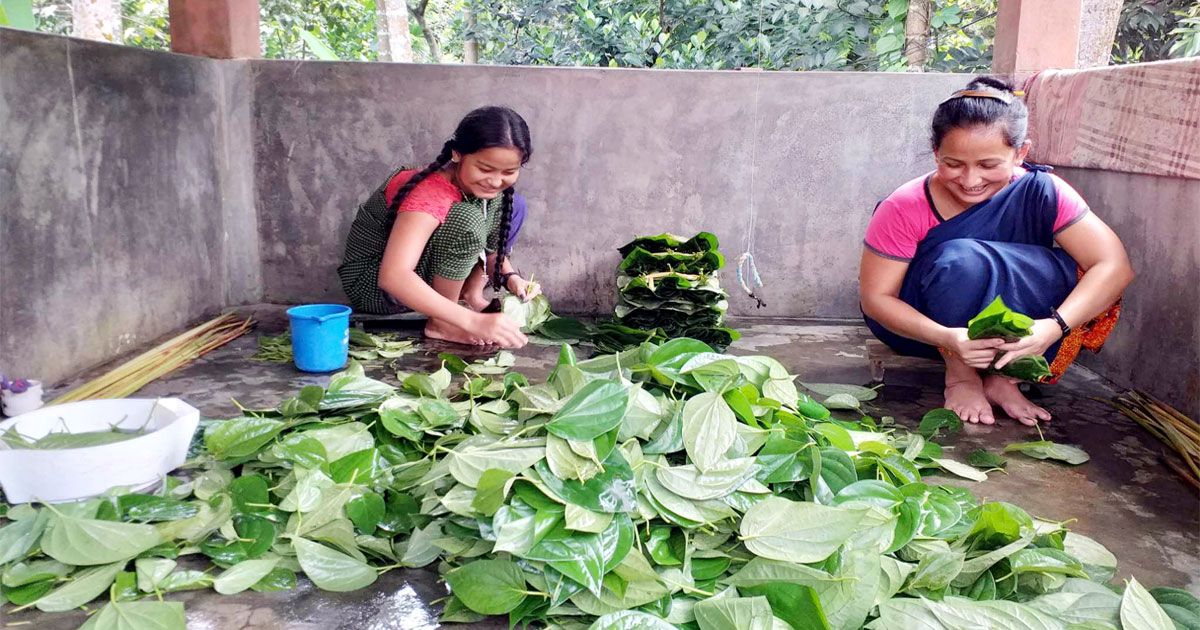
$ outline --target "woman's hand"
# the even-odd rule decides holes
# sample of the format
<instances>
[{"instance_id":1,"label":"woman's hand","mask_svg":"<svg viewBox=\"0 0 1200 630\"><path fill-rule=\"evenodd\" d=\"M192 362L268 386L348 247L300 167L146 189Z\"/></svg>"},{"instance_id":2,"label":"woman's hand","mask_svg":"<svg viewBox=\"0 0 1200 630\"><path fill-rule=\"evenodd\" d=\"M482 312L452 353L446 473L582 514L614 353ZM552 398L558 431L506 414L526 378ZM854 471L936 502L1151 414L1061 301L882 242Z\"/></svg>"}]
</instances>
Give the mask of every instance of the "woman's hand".
<instances>
[{"instance_id":1,"label":"woman's hand","mask_svg":"<svg viewBox=\"0 0 1200 630\"><path fill-rule=\"evenodd\" d=\"M1042 355L1051 345L1059 340L1062 336L1061 328L1055 320L1048 318L1034 321L1030 335L1013 342L1000 345L996 349L1003 354L996 363L995 368L999 369L1021 357Z\"/></svg>"},{"instance_id":2,"label":"woman's hand","mask_svg":"<svg viewBox=\"0 0 1200 630\"><path fill-rule=\"evenodd\" d=\"M520 348L528 344L528 339L520 330L518 325L502 313L475 313L473 323L468 332L481 339L487 344L496 345L507 348Z\"/></svg>"},{"instance_id":3,"label":"woman's hand","mask_svg":"<svg viewBox=\"0 0 1200 630\"><path fill-rule=\"evenodd\" d=\"M991 366L997 355L997 351L1005 342L1001 339L985 339L973 340L968 338L968 328L948 328L944 341L940 344L943 349L959 359L968 366L978 369L985 369Z\"/></svg>"},{"instance_id":4,"label":"woman's hand","mask_svg":"<svg viewBox=\"0 0 1200 630\"><path fill-rule=\"evenodd\" d=\"M513 275L508 278L506 289L526 303L541 294L540 284L528 281L517 275Z\"/></svg>"}]
</instances>

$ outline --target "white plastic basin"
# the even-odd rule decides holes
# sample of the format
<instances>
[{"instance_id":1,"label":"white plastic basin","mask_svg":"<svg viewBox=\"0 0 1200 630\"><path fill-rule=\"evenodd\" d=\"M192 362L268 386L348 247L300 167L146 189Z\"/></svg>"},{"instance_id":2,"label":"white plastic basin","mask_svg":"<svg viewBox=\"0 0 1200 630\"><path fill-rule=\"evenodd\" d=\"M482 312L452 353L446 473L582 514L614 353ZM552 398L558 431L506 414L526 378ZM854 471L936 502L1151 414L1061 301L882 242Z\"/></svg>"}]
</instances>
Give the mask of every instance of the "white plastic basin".
<instances>
[{"instance_id":1,"label":"white plastic basin","mask_svg":"<svg viewBox=\"0 0 1200 630\"><path fill-rule=\"evenodd\" d=\"M114 487L126 487L132 490L145 489L157 483L167 474L184 463L191 439L199 422L199 411L177 398L125 399L85 401L47 407L20 415L0 423L0 432L13 427L27 438L36 439L65 429L73 433L103 431L113 426L132 430L142 428L149 433L120 442L81 448L44 450L12 449L0 442L0 486L8 503L76 501L99 495Z\"/></svg>"}]
</instances>

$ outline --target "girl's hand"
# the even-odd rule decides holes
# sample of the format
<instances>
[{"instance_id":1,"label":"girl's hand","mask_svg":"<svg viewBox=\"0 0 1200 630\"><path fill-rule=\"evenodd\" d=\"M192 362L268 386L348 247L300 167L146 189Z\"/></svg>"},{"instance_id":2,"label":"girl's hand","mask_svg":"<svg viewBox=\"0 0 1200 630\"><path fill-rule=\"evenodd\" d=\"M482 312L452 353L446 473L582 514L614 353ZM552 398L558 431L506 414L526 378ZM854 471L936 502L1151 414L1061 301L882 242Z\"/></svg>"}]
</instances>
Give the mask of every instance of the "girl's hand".
<instances>
[{"instance_id":1,"label":"girl's hand","mask_svg":"<svg viewBox=\"0 0 1200 630\"><path fill-rule=\"evenodd\" d=\"M541 294L540 283L530 282L517 275L513 275L509 277L506 288L513 294L520 298L522 301L527 302Z\"/></svg>"},{"instance_id":2,"label":"girl's hand","mask_svg":"<svg viewBox=\"0 0 1200 630\"><path fill-rule=\"evenodd\" d=\"M946 338L941 345L944 350L959 359L968 366L978 369L987 369L995 359L998 348L1004 344L1003 339L987 339L973 340L968 338L968 328L950 328Z\"/></svg>"},{"instance_id":3,"label":"girl's hand","mask_svg":"<svg viewBox=\"0 0 1200 630\"><path fill-rule=\"evenodd\" d=\"M507 348L520 348L528 344L528 339L520 330L518 325L502 313L476 313L474 323L468 331L490 345L497 345Z\"/></svg>"},{"instance_id":4,"label":"girl's hand","mask_svg":"<svg viewBox=\"0 0 1200 630\"><path fill-rule=\"evenodd\" d=\"M1021 357L1042 355L1048 348L1062 337L1061 329L1055 320L1049 318L1035 320L1032 329L1032 334L1016 341L998 346L997 350L1003 353L996 363L995 368L999 369Z\"/></svg>"}]
</instances>

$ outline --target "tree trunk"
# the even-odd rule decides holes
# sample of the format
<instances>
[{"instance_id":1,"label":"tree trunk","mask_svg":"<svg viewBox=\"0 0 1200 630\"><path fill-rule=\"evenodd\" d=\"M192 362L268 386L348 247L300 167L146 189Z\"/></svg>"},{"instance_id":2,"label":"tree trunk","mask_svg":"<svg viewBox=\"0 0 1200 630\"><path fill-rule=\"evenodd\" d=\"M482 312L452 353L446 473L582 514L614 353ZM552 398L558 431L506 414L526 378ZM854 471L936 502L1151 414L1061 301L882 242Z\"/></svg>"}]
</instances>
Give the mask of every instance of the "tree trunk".
<instances>
[{"instance_id":1,"label":"tree trunk","mask_svg":"<svg viewBox=\"0 0 1200 630\"><path fill-rule=\"evenodd\" d=\"M1082 0L1080 30L1076 68L1100 67L1108 65L1112 56L1112 49L1123 4L1122 0Z\"/></svg>"},{"instance_id":2,"label":"tree trunk","mask_svg":"<svg viewBox=\"0 0 1200 630\"><path fill-rule=\"evenodd\" d=\"M468 38L464 43L464 63L471 64L478 64L478 45L473 33L476 26L476 22L475 13L472 6L468 5L465 10L466 14L467 28L469 33Z\"/></svg>"},{"instance_id":3,"label":"tree trunk","mask_svg":"<svg viewBox=\"0 0 1200 630\"><path fill-rule=\"evenodd\" d=\"M378 51L378 61L390 61L411 63L413 59L413 53L409 28L407 3L403 0L376 0Z\"/></svg>"},{"instance_id":4,"label":"tree trunk","mask_svg":"<svg viewBox=\"0 0 1200 630\"><path fill-rule=\"evenodd\" d=\"M903 53L911 71L922 71L928 58L928 37L930 17L932 6L932 0L909 0L905 24L905 43Z\"/></svg>"},{"instance_id":5,"label":"tree trunk","mask_svg":"<svg viewBox=\"0 0 1200 630\"><path fill-rule=\"evenodd\" d=\"M441 63L441 57L440 48L435 37L428 27L425 18L425 14L428 4L428 0L419 0L415 9L410 3L409 8L411 16L416 20L422 31L423 37L427 45L429 52L429 61L433 63Z\"/></svg>"},{"instance_id":6,"label":"tree trunk","mask_svg":"<svg viewBox=\"0 0 1200 630\"><path fill-rule=\"evenodd\" d=\"M120 0L73 0L72 7L72 36L81 38L118 43L122 42L121 13Z\"/></svg>"}]
</instances>

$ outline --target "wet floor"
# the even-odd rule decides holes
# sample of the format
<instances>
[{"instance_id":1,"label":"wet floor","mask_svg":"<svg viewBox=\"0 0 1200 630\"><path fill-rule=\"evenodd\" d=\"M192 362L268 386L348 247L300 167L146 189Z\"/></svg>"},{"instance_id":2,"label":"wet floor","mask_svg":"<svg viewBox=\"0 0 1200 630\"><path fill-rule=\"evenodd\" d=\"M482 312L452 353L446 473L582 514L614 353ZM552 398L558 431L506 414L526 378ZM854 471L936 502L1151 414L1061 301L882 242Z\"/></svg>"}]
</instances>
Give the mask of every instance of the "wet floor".
<instances>
[{"instance_id":1,"label":"wet floor","mask_svg":"<svg viewBox=\"0 0 1200 630\"><path fill-rule=\"evenodd\" d=\"M1116 394L1104 380L1077 366L1056 386L1046 387L1037 401L1055 415L1043 430L1047 440L1080 445L1092 456L1089 463L1074 467L1019 457L1010 457L1007 473L993 473L986 482L974 483L954 478L934 478L939 482L967 486L981 499L1013 502L1037 517L1061 521L1072 520L1071 528L1106 545L1119 558L1118 580L1132 575L1145 585L1182 587L1200 596L1200 502L1196 493L1159 462L1160 445L1138 426L1101 401ZM447 593L433 570L393 570L370 587L350 594L319 591L302 578L294 591L266 594L247 592L228 597L204 590L167 596L185 603L190 629L420 629L437 627L437 600ZM280 333L285 326L281 307L265 306L244 309L261 322L257 330L183 369L144 388L138 396L178 396L198 408L208 418L236 416L234 400L246 407L272 406L307 384L324 384L329 376L303 374L286 364L252 362L258 335ZM753 320L731 322L744 336L728 350L736 354L767 354L779 360L804 382L867 383L870 379L865 343L870 333L862 326L847 322ZM897 360L888 364L879 398L869 403L874 417L893 416L899 424L914 426L924 412L942 405L940 375L935 364L917 360ZM969 426L960 434L945 441L951 457L961 459L977 447L997 451L1009 442L1038 439L1036 430L1002 418L996 426ZM438 352L453 351L470 360L472 356L461 347L424 342L393 365L371 363L368 375L395 383L395 372L436 369ZM533 380L544 379L557 356L557 346L532 344L517 352L517 369ZM8 616L0 622L47 630L74 629L84 621L83 613L44 614L35 612ZM507 628L506 620L475 627Z\"/></svg>"}]
</instances>

